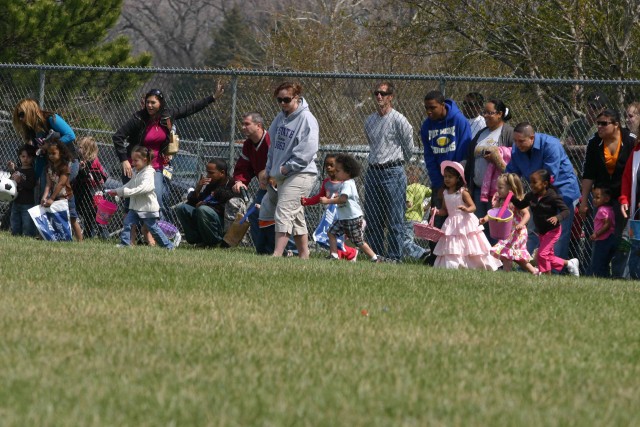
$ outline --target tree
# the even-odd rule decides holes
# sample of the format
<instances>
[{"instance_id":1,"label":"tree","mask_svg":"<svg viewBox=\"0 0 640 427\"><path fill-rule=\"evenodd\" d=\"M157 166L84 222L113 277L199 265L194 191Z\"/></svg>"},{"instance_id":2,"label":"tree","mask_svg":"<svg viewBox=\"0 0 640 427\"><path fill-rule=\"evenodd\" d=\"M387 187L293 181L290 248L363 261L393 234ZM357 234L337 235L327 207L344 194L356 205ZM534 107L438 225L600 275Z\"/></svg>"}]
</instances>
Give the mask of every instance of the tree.
<instances>
[{"instance_id":1,"label":"tree","mask_svg":"<svg viewBox=\"0 0 640 427\"><path fill-rule=\"evenodd\" d=\"M47 0L6 0L0 11L0 62L55 64L101 65L116 65L147 66L150 61L150 55L144 54L137 57L130 56L131 46L126 38L120 36L109 42L103 42L109 29L115 24L119 16L122 0L67 0L63 1Z\"/></svg>"},{"instance_id":2,"label":"tree","mask_svg":"<svg viewBox=\"0 0 640 427\"><path fill-rule=\"evenodd\" d=\"M397 37L384 39L391 48L419 53L425 56L433 56L433 51L449 60L441 62L440 72L452 72L462 65L484 66L489 62L491 71L500 70L513 76L534 78L567 77L578 79L595 78L618 79L637 78L640 74L633 66L640 58L640 51L630 48L640 42L640 3L636 0L552 0L548 1L524 0L517 2L510 0L493 0L489 3L472 0L403 0L401 4L405 10L410 12L410 18L403 23ZM557 88L537 85L537 96L560 102L577 114L583 87L577 86L569 93L558 93ZM625 87L619 87L618 98L621 103L625 97ZM398 2L390 2L388 6L398 7ZM387 21L386 26L397 24Z\"/></svg>"},{"instance_id":3,"label":"tree","mask_svg":"<svg viewBox=\"0 0 640 427\"><path fill-rule=\"evenodd\" d=\"M131 47L126 37L118 37L111 41L104 41L108 31L115 23L118 18L122 0L66 0L62 1L48 0L6 0L0 11L0 62L17 63L130 66L147 66L151 59L150 54L143 54L136 57L131 56ZM63 73L47 73L47 83L60 88L57 95L52 95L47 99L55 104L55 97L81 94L106 95L116 92L125 93L135 87L147 77L139 75L132 75L68 71ZM21 72L2 75L6 87L11 83L24 85L33 88L38 86L32 83L37 80L36 72Z\"/></svg>"},{"instance_id":4,"label":"tree","mask_svg":"<svg viewBox=\"0 0 640 427\"><path fill-rule=\"evenodd\" d=\"M152 52L154 65L161 67L182 67L189 68L201 66L204 55L210 43L210 34L223 9L222 0L169 0L141 1L125 1L120 19L110 35L127 34L135 43L135 52Z\"/></svg>"},{"instance_id":5,"label":"tree","mask_svg":"<svg viewBox=\"0 0 640 427\"><path fill-rule=\"evenodd\" d=\"M255 35L251 30L238 5L234 5L229 12L225 13L224 20L221 26L213 31L213 42L205 59L205 65L215 68L262 68L264 57L264 51L257 41Z\"/></svg>"}]
</instances>

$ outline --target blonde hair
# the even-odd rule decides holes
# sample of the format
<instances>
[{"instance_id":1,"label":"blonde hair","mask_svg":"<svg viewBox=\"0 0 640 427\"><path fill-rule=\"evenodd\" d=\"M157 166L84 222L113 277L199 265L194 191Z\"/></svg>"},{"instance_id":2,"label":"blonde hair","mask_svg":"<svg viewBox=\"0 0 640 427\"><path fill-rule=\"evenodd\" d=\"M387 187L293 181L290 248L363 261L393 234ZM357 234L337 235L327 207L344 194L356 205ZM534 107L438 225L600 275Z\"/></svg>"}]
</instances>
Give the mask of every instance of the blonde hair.
<instances>
[{"instance_id":1,"label":"blonde hair","mask_svg":"<svg viewBox=\"0 0 640 427\"><path fill-rule=\"evenodd\" d=\"M15 129L23 138L24 141L28 141L35 137L37 133L42 133L47 132L49 127L47 121L48 117L53 115L53 113L42 110L34 99L27 98L20 101L13 110L12 122ZM21 113L25 115L22 121L19 116Z\"/></svg>"},{"instance_id":2,"label":"blonde hair","mask_svg":"<svg viewBox=\"0 0 640 427\"><path fill-rule=\"evenodd\" d=\"M502 182L507 185L514 194L517 199L524 199L524 188L522 182L520 178L517 174L513 173L503 173L498 177L497 182Z\"/></svg>"},{"instance_id":3,"label":"blonde hair","mask_svg":"<svg viewBox=\"0 0 640 427\"><path fill-rule=\"evenodd\" d=\"M86 136L77 140L78 150L82 159L87 162L91 162L98 157L98 148L96 140L92 137Z\"/></svg>"}]
</instances>

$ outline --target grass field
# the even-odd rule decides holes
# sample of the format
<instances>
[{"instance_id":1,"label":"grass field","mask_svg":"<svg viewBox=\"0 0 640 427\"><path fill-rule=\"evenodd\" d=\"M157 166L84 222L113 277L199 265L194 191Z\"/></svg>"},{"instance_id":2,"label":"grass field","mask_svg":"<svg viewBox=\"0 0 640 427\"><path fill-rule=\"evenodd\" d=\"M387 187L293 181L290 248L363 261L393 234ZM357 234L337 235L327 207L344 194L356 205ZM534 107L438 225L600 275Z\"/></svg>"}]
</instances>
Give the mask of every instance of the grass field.
<instances>
[{"instance_id":1,"label":"grass field","mask_svg":"<svg viewBox=\"0 0 640 427\"><path fill-rule=\"evenodd\" d=\"M173 253L153 248L119 249L105 243L55 244L18 238L0 232L0 425L7 426L158 426L162 425L233 426L363 426L640 425L640 286L635 282L618 282L566 277L535 278L521 273L445 271L409 264L397 265L266 258L239 250L199 250L182 247Z\"/></svg>"}]
</instances>

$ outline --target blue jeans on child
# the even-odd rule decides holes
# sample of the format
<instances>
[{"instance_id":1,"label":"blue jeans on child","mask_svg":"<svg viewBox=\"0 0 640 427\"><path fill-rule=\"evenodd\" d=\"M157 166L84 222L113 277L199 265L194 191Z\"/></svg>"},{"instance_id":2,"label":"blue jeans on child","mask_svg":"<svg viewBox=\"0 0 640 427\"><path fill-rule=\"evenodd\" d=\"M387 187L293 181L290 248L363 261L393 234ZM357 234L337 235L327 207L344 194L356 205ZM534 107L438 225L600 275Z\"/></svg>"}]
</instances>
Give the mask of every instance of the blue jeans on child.
<instances>
[{"instance_id":1,"label":"blue jeans on child","mask_svg":"<svg viewBox=\"0 0 640 427\"><path fill-rule=\"evenodd\" d=\"M157 243L162 247L169 249L173 249L174 247L171 241L167 237L157 224L158 218L153 217L151 218L140 218L137 211L129 210L124 221L124 226L121 235L121 245L131 246L131 227L141 222L144 224L151 233Z\"/></svg>"},{"instance_id":2,"label":"blue jeans on child","mask_svg":"<svg viewBox=\"0 0 640 427\"><path fill-rule=\"evenodd\" d=\"M405 232L403 246L403 252L406 257L410 257L416 259L420 259L427 253L426 249L415 243L413 226L416 221L405 221Z\"/></svg>"},{"instance_id":3,"label":"blue jeans on child","mask_svg":"<svg viewBox=\"0 0 640 427\"><path fill-rule=\"evenodd\" d=\"M11 233L14 235L35 236L37 232L35 225L28 211L34 205L24 204L18 204L14 202L11 207L11 218L10 216Z\"/></svg>"},{"instance_id":4,"label":"blue jeans on child","mask_svg":"<svg viewBox=\"0 0 640 427\"><path fill-rule=\"evenodd\" d=\"M603 277L607 278L611 277L611 262L614 255L616 253L618 240L613 233L609 237L603 240L598 240L593 242L591 258L591 262L586 271L589 276Z\"/></svg>"}]
</instances>

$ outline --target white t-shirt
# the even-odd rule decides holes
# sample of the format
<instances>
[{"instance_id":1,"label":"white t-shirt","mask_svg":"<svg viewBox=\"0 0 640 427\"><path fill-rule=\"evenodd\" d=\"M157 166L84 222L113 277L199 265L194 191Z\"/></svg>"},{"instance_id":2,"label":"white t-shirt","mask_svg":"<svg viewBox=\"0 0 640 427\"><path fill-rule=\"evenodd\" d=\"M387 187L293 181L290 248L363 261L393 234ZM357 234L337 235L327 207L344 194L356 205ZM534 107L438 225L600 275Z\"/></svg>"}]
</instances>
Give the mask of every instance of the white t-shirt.
<instances>
[{"instance_id":1,"label":"white t-shirt","mask_svg":"<svg viewBox=\"0 0 640 427\"><path fill-rule=\"evenodd\" d=\"M340 220L345 220L357 218L364 215L360 206L359 197L356 185L354 179L350 179L343 182L342 187L340 191L340 195L346 195L348 199L346 203L342 204L338 204L338 216Z\"/></svg>"},{"instance_id":2,"label":"white t-shirt","mask_svg":"<svg viewBox=\"0 0 640 427\"><path fill-rule=\"evenodd\" d=\"M498 146L499 137L501 136L502 125L496 129L492 131L488 129L483 130L478 139L474 154L475 156L474 182L476 186L481 186L489 163L484 159L483 152L486 146Z\"/></svg>"},{"instance_id":3,"label":"white t-shirt","mask_svg":"<svg viewBox=\"0 0 640 427\"><path fill-rule=\"evenodd\" d=\"M486 127L486 123L484 117L481 115L477 116L477 117L469 119L468 120L471 130L472 135L472 139L475 138L475 137L478 132Z\"/></svg>"}]
</instances>

